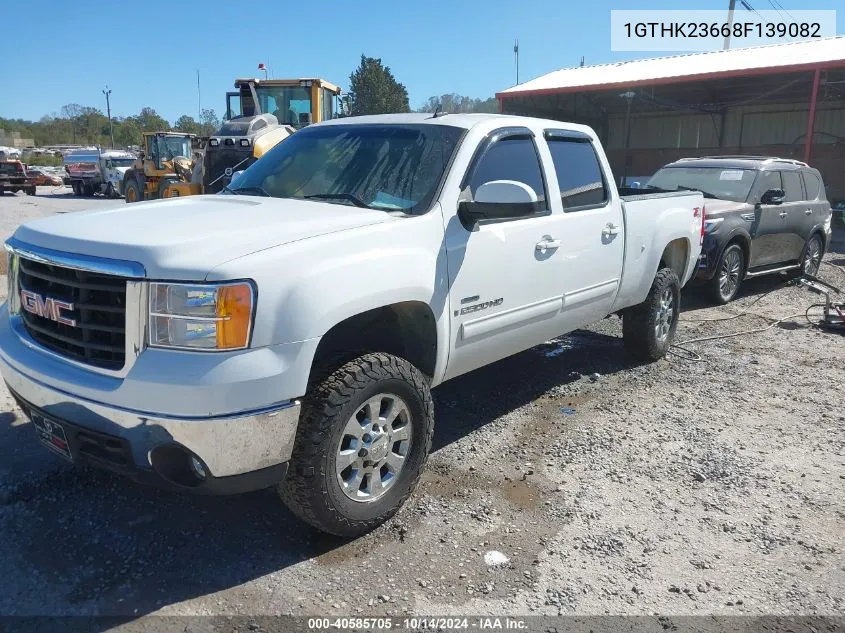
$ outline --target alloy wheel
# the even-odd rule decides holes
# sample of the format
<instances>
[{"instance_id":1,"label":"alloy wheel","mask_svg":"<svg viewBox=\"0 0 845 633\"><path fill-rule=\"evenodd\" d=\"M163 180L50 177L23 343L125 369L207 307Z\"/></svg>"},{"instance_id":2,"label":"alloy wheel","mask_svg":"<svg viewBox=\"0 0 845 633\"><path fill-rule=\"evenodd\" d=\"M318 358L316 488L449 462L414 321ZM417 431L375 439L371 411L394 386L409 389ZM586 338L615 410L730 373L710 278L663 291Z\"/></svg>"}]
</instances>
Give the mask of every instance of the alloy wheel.
<instances>
[{"instance_id":1,"label":"alloy wheel","mask_svg":"<svg viewBox=\"0 0 845 633\"><path fill-rule=\"evenodd\" d=\"M366 401L347 422L336 451L335 464L338 482L347 498L360 502L371 502L383 496L395 483L404 466L409 453L412 433L412 419L408 405L398 395L381 393Z\"/></svg>"}]
</instances>

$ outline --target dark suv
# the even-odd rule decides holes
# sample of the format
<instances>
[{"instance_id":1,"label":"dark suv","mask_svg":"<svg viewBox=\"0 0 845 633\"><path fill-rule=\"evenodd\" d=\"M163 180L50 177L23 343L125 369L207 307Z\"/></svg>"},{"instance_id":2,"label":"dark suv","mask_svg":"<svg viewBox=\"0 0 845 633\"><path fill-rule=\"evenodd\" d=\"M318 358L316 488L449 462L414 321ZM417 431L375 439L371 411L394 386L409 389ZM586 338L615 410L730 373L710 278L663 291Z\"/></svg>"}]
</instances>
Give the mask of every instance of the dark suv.
<instances>
[{"instance_id":1,"label":"dark suv","mask_svg":"<svg viewBox=\"0 0 845 633\"><path fill-rule=\"evenodd\" d=\"M735 297L743 280L755 276L781 272L817 274L822 256L830 243L832 214L820 173L803 162L789 159L751 156L720 156L682 159L664 166L648 182L647 187L670 191L690 189L701 191L706 199L705 235L696 278L705 284L709 294L716 303L725 304Z\"/></svg>"}]
</instances>

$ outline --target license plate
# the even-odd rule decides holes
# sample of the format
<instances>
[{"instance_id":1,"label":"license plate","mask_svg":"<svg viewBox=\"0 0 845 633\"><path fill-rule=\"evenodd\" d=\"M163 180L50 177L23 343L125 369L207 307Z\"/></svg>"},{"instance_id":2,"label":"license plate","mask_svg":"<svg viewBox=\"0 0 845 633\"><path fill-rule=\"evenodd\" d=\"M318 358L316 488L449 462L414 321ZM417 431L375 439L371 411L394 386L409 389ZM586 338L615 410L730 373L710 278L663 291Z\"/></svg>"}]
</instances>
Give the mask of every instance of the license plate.
<instances>
[{"instance_id":1,"label":"license plate","mask_svg":"<svg viewBox=\"0 0 845 633\"><path fill-rule=\"evenodd\" d=\"M69 461L73 461L72 455L70 449L64 429L61 423L32 411L30 417L39 439L44 445Z\"/></svg>"}]
</instances>

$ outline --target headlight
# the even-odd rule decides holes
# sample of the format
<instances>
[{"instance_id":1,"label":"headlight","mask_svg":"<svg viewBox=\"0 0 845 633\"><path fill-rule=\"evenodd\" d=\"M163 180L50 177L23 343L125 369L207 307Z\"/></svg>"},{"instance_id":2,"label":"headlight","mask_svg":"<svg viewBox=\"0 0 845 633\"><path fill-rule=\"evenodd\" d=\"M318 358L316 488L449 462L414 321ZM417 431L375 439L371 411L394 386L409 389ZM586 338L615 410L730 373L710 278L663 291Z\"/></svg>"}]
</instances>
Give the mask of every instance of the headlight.
<instances>
[{"instance_id":1,"label":"headlight","mask_svg":"<svg viewBox=\"0 0 845 633\"><path fill-rule=\"evenodd\" d=\"M211 351L244 349L249 343L254 306L254 287L248 283L196 284L152 283L150 289L149 314L149 343L151 347L182 348Z\"/></svg>"}]
</instances>

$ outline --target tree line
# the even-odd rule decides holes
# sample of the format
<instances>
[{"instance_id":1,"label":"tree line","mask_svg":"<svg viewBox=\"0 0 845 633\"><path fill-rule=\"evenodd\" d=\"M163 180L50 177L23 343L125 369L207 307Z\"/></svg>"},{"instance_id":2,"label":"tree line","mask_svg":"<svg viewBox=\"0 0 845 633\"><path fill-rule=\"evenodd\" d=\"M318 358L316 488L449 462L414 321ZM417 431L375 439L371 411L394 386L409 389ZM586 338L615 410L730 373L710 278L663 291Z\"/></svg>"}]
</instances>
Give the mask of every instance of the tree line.
<instances>
[{"instance_id":1,"label":"tree line","mask_svg":"<svg viewBox=\"0 0 845 633\"><path fill-rule=\"evenodd\" d=\"M32 138L36 147L65 144L111 146L109 119L99 108L77 104L68 104L61 107L60 112L45 116L36 122L19 119L0 118L0 128L7 132L19 132L22 138ZM115 148L141 144L143 132L174 130L205 136L212 134L220 125L220 120L213 109L202 109L199 121L188 115L182 115L172 125L151 107L144 107L137 115L122 117L112 117Z\"/></svg>"},{"instance_id":2,"label":"tree line","mask_svg":"<svg viewBox=\"0 0 845 633\"><path fill-rule=\"evenodd\" d=\"M110 146L111 141L108 117L98 108L73 103L62 106L60 112L45 116L37 121L0 118L0 128L8 132L20 132L21 137L34 139L35 146L70 144ZM411 112L406 86L396 79L389 66L384 65L381 59L362 55L359 65L349 76L350 115L358 115ZM144 107L137 115L112 118L115 148L141 144L142 132L173 130L205 136L212 135L222 123L213 109L202 109L198 120L186 114L179 117L172 125L151 107ZM430 97L415 111L421 112L498 112L498 104L494 97L482 99L450 93Z\"/></svg>"}]
</instances>

